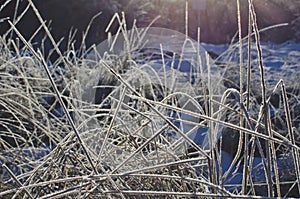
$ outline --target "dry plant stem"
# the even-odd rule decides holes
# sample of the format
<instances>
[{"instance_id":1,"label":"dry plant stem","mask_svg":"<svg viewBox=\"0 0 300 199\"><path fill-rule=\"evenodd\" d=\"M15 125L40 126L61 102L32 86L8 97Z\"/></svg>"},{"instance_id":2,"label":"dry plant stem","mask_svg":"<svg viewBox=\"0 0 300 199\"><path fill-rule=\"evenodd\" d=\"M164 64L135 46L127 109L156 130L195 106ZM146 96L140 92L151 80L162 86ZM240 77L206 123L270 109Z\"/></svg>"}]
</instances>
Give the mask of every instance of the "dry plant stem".
<instances>
[{"instance_id":1,"label":"dry plant stem","mask_svg":"<svg viewBox=\"0 0 300 199\"><path fill-rule=\"evenodd\" d=\"M242 104L243 102L243 47L242 36L242 32L241 15L240 0L237 0L237 10L238 26L239 44L239 61L240 75L239 73L240 79L240 86L239 84L240 90L240 97L239 103ZM235 157L237 157L235 159L239 157L242 150L243 144L243 132L241 131L239 131L240 136L239 139L238 151ZM246 193L245 186L246 188L247 178L245 175L242 180L242 194L244 194ZM243 110L241 108L240 111L240 126L243 127L244 127L244 123L243 114L242 115Z\"/></svg>"},{"instance_id":2,"label":"dry plant stem","mask_svg":"<svg viewBox=\"0 0 300 199\"><path fill-rule=\"evenodd\" d=\"M242 35L241 18L240 4L240 0L237 0L237 6L238 24L239 42L239 58L240 76L240 103L243 103L243 97L242 99L243 93L243 48ZM243 119L241 116L240 121L240 125L243 125ZM242 133L241 131L240 133Z\"/></svg>"},{"instance_id":3,"label":"dry plant stem","mask_svg":"<svg viewBox=\"0 0 300 199\"><path fill-rule=\"evenodd\" d=\"M280 180L279 175L279 171L277 163L276 151L275 144L272 140L270 140L271 154L271 158L274 165L273 164L275 175L275 180L276 186L277 196L281 197ZM283 82L281 79L274 88L274 89L271 94L267 100L267 104L269 105L272 95L274 94L280 84L284 83ZM271 118L268 118L269 123L268 121L270 132L271 133L269 133L271 137L274 137L274 132L272 131L271 122ZM270 117L270 114L267 115Z\"/></svg>"},{"instance_id":4,"label":"dry plant stem","mask_svg":"<svg viewBox=\"0 0 300 199\"><path fill-rule=\"evenodd\" d=\"M82 40L82 42L80 46L80 50L78 51L85 52L86 52L86 47L85 42L91 26L94 20L102 14L102 12L101 12L97 13L97 14L93 16L88 25L86 29L83 33Z\"/></svg>"},{"instance_id":5,"label":"dry plant stem","mask_svg":"<svg viewBox=\"0 0 300 199\"><path fill-rule=\"evenodd\" d=\"M125 47L127 48L127 52L130 52L131 48L129 37L127 33L128 33L127 28L127 24L125 16L125 13L123 12L121 13L122 17L122 23L124 28L123 29L122 33L124 34L124 38L126 43ZM129 55L129 59L133 59L131 57L131 52Z\"/></svg>"},{"instance_id":6,"label":"dry plant stem","mask_svg":"<svg viewBox=\"0 0 300 199\"><path fill-rule=\"evenodd\" d=\"M2 23L7 20L9 20L9 17L4 17L6 18L1 18L0 21L0 23ZM1 13L1 9L0 11Z\"/></svg>"},{"instance_id":7,"label":"dry plant stem","mask_svg":"<svg viewBox=\"0 0 300 199\"><path fill-rule=\"evenodd\" d=\"M27 5L23 12L20 14L19 14L18 18L13 21L13 23L16 25L20 20L21 22L21 20L23 17L27 12L30 7L30 5ZM10 38L12 38L12 36L11 29L12 31L11 27L3 36L5 39L10 32ZM18 0L17 0L18 2L20 1Z\"/></svg>"},{"instance_id":8,"label":"dry plant stem","mask_svg":"<svg viewBox=\"0 0 300 199\"><path fill-rule=\"evenodd\" d=\"M187 39L188 37L188 25L189 27L188 21L189 17L188 14L189 16L188 7L188 0L185 0L185 34Z\"/></svg>"},{"instance_id":9,"label":"dry plant stem","mask_svg":"<svg viewBox=\"0 0 300 199\"><path fill-rule=\"evenodd\" d=\"M283 97L284 107L287 121L287 125L289 134L291 141L291 142L296 144L293 130L292 126L292 122L290 113L289 105L287 101L288 98L287 95L284 82L281 80L282 93ZM298 187L299 194L300 196L300 168L299 149L292 149L293 154L293 158L296 171L296 179Z\"/></svg>"},{"instance_id":10,"label":"dry plant stem","mask_svg":"<svg viewBox=\"0 0 300 199\"><path fill-rule=\"evenodd\" d=\"M0 12L4 9L6 5L8 5L11 1L12 0L8 0L4 2L0 7Z\"/></svg>"},{"instance_id":11,"label":"dry plant stem","mask_svg":"<svg viewBox=\"0 0 300 199\"><path fill-rule=\"evenodd\" d=\"M249 109L250 102L250 98L251 72L251 28L251 20L250 5L248 5L248 40L247 59L248 57L247 64L247 76L246 95L246 113ZM243 194L247 193L248 176L251 178L249 174L248 159L249 161L249 135L247 134L245 134L244 147L245 148L244 155L244 164L243 173L242 192ZM249 126L247 122L246 124L246 128L249 128Z\"/></svg>"},{"instance_id":12,"label":"dry plant stem","mask_svg":"<svg viewBox=\"0 0 300 199\"><path fill-rule=\"evenodd\" d=\"M167 81L166 66L164 56L163 47L161 43L160 45L160 49L162 61L163 71L164 69L163 73L164 71L164 85L167 85Z\"/></svg>"},{"instance_id":13,"label":"dry plant stem","mask_svg":"<svg viewBox=\"0 0 300 199\"><path fill-rule=\"evenodd\" d=\"M78 140L78 141L82 147L87 158L94 172L97 174L97 171L88 152L88 151L83 142L75 125L68 111L66 106L63 101L62 97L54 81L48 68L47 64L40 53L35 52L35 51L31 46L25 39L22 35L10 21L9 22L9 23L13 29L20 38L24 44L28 47L33 54L42 64L45 70L50 81L51 85L53 88L60 104L63 109L68 121L70 124Z\"/></svg>"},{"instance_id":14,"label":"dry plant stem","mask_svg":"<svg viewBox=\"0 0 300 199\"><path fill-rule=\"evenodd\" d=\"M252 162L253 164L253 158L255 157L251 156L250 157L250 161L251 161L248 167L248 170L247 170L249 178L249 182L250 186L249 184L250 188L249 193L252 193L252 195L256 195L255 190L254 184L252 179L251 176L252 164L253 166Z\"/></svg>"},{"instance_id":15,"label":"dry plant stem","mask_svg":"<svg viewBox=\"0 0 300 199\"><path fill-rule=\"evenodd\" d=\"M57 41L56 43L48 28L45 24L45 23L40 14L38 10L32 1L33 0L28 0L28 1L34 12L44 29L51 42L54 47L55 51L57 52L60 58L63 62L66 68L67 67L69 70L69 66L66 62L59 48L58 47Z\"/></svg>"},{"instance_id":16,"label":"dry plant stem","mask_svg":"<svg viewBox=\"0 0 300 199\"><path fill-rule=\"evenodd\" d=\"M210 117L212 117L213 109L213 102L212 104L213 98L213 89L211 83L211 67L209 61L210 61L208 53L206 51L206 55L207 67L208 87L209 94L208 106L209 107L207 115ZM213 134L215 133L217 134L219 132L214 132L213 127L213 122L209 121L208 124L209 130L208 128L209 140L210 148L212 153L211 155L213 156L213 151L215 147L216 136ZM212 156L212 160L214 160L214 159ZM218 130L217 128L216 131Z\"/></svg>"},{"instance_id":17,"label":"dry plant stem","mask_svg":"<svg viewBox=\"0 0 300 199\"><path fill-rule=\"evenodd\" d=\"M210 149L210 159L208 159L208 166L210 177L210 179L211 183L216 184L217 184L217 174L215 160L215 153L216 137L218 137L214 134L218 134L218 130L217 128L214 132L213 123L210 119L208 122L208 133ZM209 117L212 117L213 109L212 101L213 99L213 89L211 83L211 73L210 58L207 52L205 53L206 57L208 72L208 80L209 100L208 104L209 108L208 113L207 113ZM214 193L215 191L213 188L212 192Z\"/></svg>"},{"instance_id":18,"label":"dry plant stem","mask_svg":"<svg viewBox=\"0 0 300 199\"><path fill-rule=\"evenodd\" d=\"M205 105L205 113L208 114L208 105L206 89L205 82L205 77L203 68L202 59L200 55L200 38L201 40L200 33L200 27L198 27L198 37L197 41L198 39L197 47L198 47L197 49L198 63L200 67L201 82L201 84L203 92L204 99Z\"/></svg>"},{"instance_id":19,"label":"dry plant stem","mask_svg":"<svg viewBox=\"0 0 300 199\"><path fill-rule=\"evenodd\" d=\"M34 38L35 36L36 38L36 36L41 30L43 28L42 25L40 25L31 36L28 41L28 43L31 43ZM40 49L45 49L43 47ZM12 23L15 24L16 26L16 23ZM43 45L43 44L44 43L40 44Z\"/></svg>"},{"instance_id":20,"label":"dry plant stem","mask_svg":"<svg viewBox=\"0 0 300 199\"><path fill-rule=\"evenodd\" d=\"M254 23L252 23L255 35L257 51L258 55L258 62L260 70L261 83L262 95L262 110L261 114L264 116L265 132L266 135L270 135L268 122L269 116L268 106L266 102L266 94L265 81L263 65L262 56L262 52L260 44L260 40L259 29L258 30L256 15L254 7L253 2L252 0L248 0L250 6L250 10L252 21ZM272 166L270 154L270 150L269 146L270 146L269 140L266 140L267 160L267 165L265 168L266 175L266 179L268 186L268 194L269 198L274 196L274 192L273 187L272 178L271 174Z\"/></svg>"},{"instance_id":21,"label":"dry plant stem","mask_svg":"<svg viewBox=\"0 0 300 199\"><path fill-rule=\"evenodd\" d=\"M17 17L17 13L19 9L19 0L17 0L16 3L14 11L14 14L12 20L13 23L16 24L15 21ZM13 31L11 31L10 36L11 39L13 36ZM28 12L27 11L26 8L23 12L24 13ZM30 7L28 6L27 6L28 8ZM22 14L21 15L22 17Z\"/></svg>"},{"instance_id":22,"label":"dry plant stem","mask_svg":"<svg viewBox=\"0 0 300 199\"><path fill-rule=\"evenodd\" d=\"M277 163L276 150L275 143L272 141L270 141L270 149L271 155L270 153L271 159L272 164L273 162L273 168L275 175L275 182L276 186L277 196L281 197L280 182L279 176L279 172ZM268 114L269 116L268 120L269 128L270 129L272 129L271 122L270 114ZM274 135L272 131L270 130L270 136L273 137L274 137Z\"/></svg>"},{"instance_id":23,"label":"dry plant stem","mask_svg":"<svg viewBox=\"0 0 300 199\"><path fill-rule=\"evenodd\" d=\"M14 174L5 164L1 164L1 165L8 173L14 180L20 188L24 186L23 185ZM29 197L33 199L34 198L26 188L24 188L24 190Z\"/></svg>"},{"instance_id":24,"label":"dry plant stem","mask_svg":"<svg viewBox=\"0 0 300 199\"><path fill-rule=\"evenodd\" d=\"M112 120L110 122L109 127L106 133L104 140L100 149L100 151L97 159L98 159L99 162L101 162L101 157L103 153L104 147L106 146L107 142L107 140L113 127L113 125L117 116L118 113L120 109L124 99L126 90L126 87L124 87L121 94L120 99L117 105L116 110L113 115Z\"/></svg>"},{"instance_id":25,"label":"dry plant stem","mask_svg":"<svg viewBox=\"0 0 300 199\"><path fill-rule=\"evenodd\" d=\"M258 62L260 69L261 84L262 90L262 100L263 106L266 106L266 93L264 73L263 64L262 56L262 52L260 44L260 39L259 30L257 25L256 14L254 8L254 6L252 0L249 0L250 7L250 11L252 19L252 23L255 35L257 51L258 55Z\"/></svg>"}]
</instances>

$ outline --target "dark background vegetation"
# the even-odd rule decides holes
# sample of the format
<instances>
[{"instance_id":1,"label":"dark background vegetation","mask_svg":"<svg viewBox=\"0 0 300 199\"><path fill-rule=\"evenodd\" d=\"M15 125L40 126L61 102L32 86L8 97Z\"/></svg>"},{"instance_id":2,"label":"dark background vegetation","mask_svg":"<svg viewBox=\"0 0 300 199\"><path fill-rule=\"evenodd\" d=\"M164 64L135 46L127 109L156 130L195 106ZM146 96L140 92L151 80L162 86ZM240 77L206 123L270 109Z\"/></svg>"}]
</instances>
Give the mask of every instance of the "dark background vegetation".
<instances>
[{"instance_id":1,"label":"dark background vegetation","mask_svg":"<svg viewBox=\"0 0 300 199\"><path fill-rule=\"evenodd\" d=\"M161 16L153 26L163 27L184 32L185 22L185 0L154 0L150 1L144 0L49 0L45 1L39 0L33 0L40 13L48 25L56 41L58 41L62 38L69 38L71 30L75 34L73 39L76 49L82 44L82 34L86 29L92 17L101 12L99 16L95 18L93 22L87 38L85 42L87 46L100 42L106 39L107 35L104 31L114 13L123 11L126 13L128 29L132 23L133 19L137 19L137 24L141 27L147 26L157 15ZM199 11L194 9L193 1L189 1L189 35L195 39L197 36L197 27L201 25L201 41L208 43L213 43L217 44L230 42L237 31L237 14L236 1L232 0L207 0L206 10ZM278 28L262 33L262 39L277 42L282 42L289 39L299 39L300 1L294 0L254 0L258 19L258 25L262 28L281 23L289 23L289 25L284 27ZM12 0L5 6L2 5L8 0L0 0L0 4L2 7L0 11L0 18L3 22L0 23L0 34L4 35L9 28L7 20L15 21L17 17L24 11L28 4L28 0ZM17 27L28 41L41 24L30 7L21 20L17 23ZM244 36L247 32L248 15L247 0L242 0L242 25ZM41 30L32 41L40 42L44 35ZM68 39L64 39L60 46L63 50L66 48ZM113 27L110 31L114 32Z\"/></svg>"}]
</instances>

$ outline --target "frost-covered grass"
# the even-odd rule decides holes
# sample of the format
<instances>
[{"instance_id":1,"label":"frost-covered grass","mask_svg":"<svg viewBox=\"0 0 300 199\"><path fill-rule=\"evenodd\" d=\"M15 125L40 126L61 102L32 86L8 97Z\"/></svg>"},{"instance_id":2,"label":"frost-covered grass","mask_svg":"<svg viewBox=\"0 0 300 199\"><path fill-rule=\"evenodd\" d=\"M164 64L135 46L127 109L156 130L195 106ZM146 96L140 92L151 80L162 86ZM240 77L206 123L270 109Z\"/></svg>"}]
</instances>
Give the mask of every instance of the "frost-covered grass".
<instances>
[{"instance_id":1,"label":"frost-covered grass","mask_svg":"<svg viewBox=\"0 0 300 199\"><path fill-rule=\"evenodd\" d=\"M290 52L284 61L281 56L275 56L268 45L261 45L258 36L258 29L254 33L253 42L247 43L247 39L243 40L244 45L232 44L227 51L213 60L192 40L179 33L172 39L173 32L153 38L150 33L152 29L140 29L126 30L126 23L123 17L116 15L120 30L117 37L109 38L108 42L81 52L81 56L76 55L70 44L69 50L54 63L45 60L38 51L31 48L31 44L21 38L19 42L26 43L24 48L8 38L2 38L0 45L0 148L1 174L0 197L59 198L152 198L156 197L169 198L184 198L206 197L253 198L261 196L278 197L288 195L298 198L299 174L299 60L299 51ZM182 67L186 60L196 66L197 70L181 72L175 70L176 60L181 60ZM202 130L208 143L195 143L195 132ZM266 63L284 63L281 68L273 72ZM243 51L243 63L239 64L239 52ZM261 58L267 59L264 67L258 63ZM159 48L154 48L155 55L151 50L156 41ZM247 51L248 44L252 45L249 55ZM178 59L175 54L168 54L168 51L177 52ZM257 54L262 47L263 55ZM120 38L114 45L114 38ZM13 31L18 32L12 24Z\"/></svg>"}]
</instances>

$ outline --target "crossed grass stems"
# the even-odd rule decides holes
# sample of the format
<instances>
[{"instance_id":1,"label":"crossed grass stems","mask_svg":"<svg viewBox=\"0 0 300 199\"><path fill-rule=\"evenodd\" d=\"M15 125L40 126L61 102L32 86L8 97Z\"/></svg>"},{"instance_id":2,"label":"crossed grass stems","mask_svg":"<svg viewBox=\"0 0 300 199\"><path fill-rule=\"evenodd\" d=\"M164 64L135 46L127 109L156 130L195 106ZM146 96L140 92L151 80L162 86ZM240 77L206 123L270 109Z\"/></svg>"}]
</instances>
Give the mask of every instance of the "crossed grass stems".
<instances>
[{"instance_id":1,"label":"crossed grass stems","mask_svg":"<svg viewBox=\"0 0 300 199\"><path fill-rule=\"evenodd\" d=\"M21 17L10 23L12 28L8 34L13 30L25 45L21 50L18 43L3 37L1 44L1 109L1 126L6 127L1 133L1 158L7 163L2 165L2 172L6 173L0 196L27 196L31 198L80 197L101 197L114 198L163 196L176 197L208 197L221 196L235 198L255 197L255 186L251 181L251 161L249 167L244 166L242 187L240 191L231 193L225 190L222 183L243 155L245 165L253 159L255 150L248 150L256 145L261 156L265 158L263 162L267 188L269 197L281 196L281 185L291 183L290 187L296 186L300 187L298 178L292 182L282 181L276 164L278 150L289 151L282 155L292 156L296 175L300 177L299 148L295 134L297 130L293 125L298 118L292 118L293 108L297 105L299 85L281 80L271 89L267 90L266 81L269 77L264 73L259 35L252 1L249 1L249 20L253 22L253 27L259 61L260 81L261 92L254 89L250 79L252 61L248 58L246 79L244 70L243 57L240 57L240 82L235 82L240 90L223 88L222 83L212 84L212 75L201 76L199 85L187 87L198 91L196 96L187 96L190 101L202 101L203 113L194 112L178 107L176 103L176 95L181 94L162 89L163 100L158 98L148 99L122 74L111 63L123 66L129 58L111 56L95 61L76 56L75 51L70 44L67 55L62 54L33 3L29 1L41 23L40 29L44 29L60 57L54 67L63 63L65 68L62 75L48 69L48 65L41 52L32 49L30 41L26 41L14 26ZM102 110L103 104L97 105L81 100L82 86L77 80L78 74L99 74L99 66L119 82L116 89L120 91L119 98L115 99L116 106L104 113L94 114ZM210 138L210 149L204 149L197 145L173 123L171 118L165 114L167 110L185 113L202 119L199 125L208 126ZM240 134L237 153L228 171L224 171L223 177L217 174L216 169L220 156L222 141L217 143L218 131L220 125ZM278 119L286 123L283 130L273 125L269 115L269 105L273 95L281 95L281 103L282 115L277 115ZM139 34L134 38L127 34L125 16L116 14L112 20L119 22L119 30L117 34L123 34L128 40L128 48L132 48L133 40L143 36L143 32L135 32ZM46 108L41 105L41 97L51 95L57 99L53 106ZM65 122L53 115L56 103L62 106L66 115ZM242 39L239 28L239 49L242 56L242 43L248 38L248 47L251 48L251 31L246 39ZM42 150L43 145L50 148L50 154L36 159L35 154ZM126 95L137 101L139 108L128 105L123 102ZM175 132L180 135L178 139L167 138L166 132ZM236 70L236 63L227 62L225 70ZM267 151L263 151L260 140L267 142ZM214 68L214 63L207 61L208 72ZM221 76L223 80L234 80L237 76L233 77ZM188 147L196 148L194 154L188 153ZM93 50L94 46L86 51L83 43L82 48L83 53ZM96 119L100 116L107 119L100 122ZM70 114L71 110L75 116L75 123ZM273 182L272 171L275 171L275 181ZM15 49L16 55L11 53L10 48ZM260 96L262 104L255 102ZM17 169L18 173L14 173L11 166ZM29 153L24 151L25 148L30 148ZM252 57L249 49L247 57ZM154 94L154 88L149 88Z\"/></svg>"}]
</instances>

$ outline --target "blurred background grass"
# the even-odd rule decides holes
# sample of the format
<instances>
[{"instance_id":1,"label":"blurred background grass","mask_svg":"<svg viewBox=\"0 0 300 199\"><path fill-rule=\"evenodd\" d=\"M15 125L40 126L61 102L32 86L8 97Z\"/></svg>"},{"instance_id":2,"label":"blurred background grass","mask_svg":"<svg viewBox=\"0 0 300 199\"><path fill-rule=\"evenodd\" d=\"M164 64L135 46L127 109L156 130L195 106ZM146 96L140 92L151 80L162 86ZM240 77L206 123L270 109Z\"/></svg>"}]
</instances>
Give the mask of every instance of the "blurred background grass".
<instances>
[{"instance_id":1,"label":"blurred background grass","mask_svg":"<svg viewBox=\"0 0 300 199\"><path fill-rule=\"evenodd\" d=\"M83 31L85 31L92 17L101 11L101 13L93 22L87 38L85 42L87 46L105 40L107 35L104 31L108 23L115 12L125 12L129 26L135 18L139 27L147 26L153 19L159 15L161 16L154 25L184 32L185 0L153 0L151 1L143 0L52 0L44 1L34 0L35 3L46 23L51 23L51 31L55 39L58 40L63 37L68 38L70 30L78 30L74 38L76 46L80 46ZM229 43L237 31L237 16L236 1L230 0L210 0L206 1L206 10L197 10L195 4L196 0L189 0L189 36L195 39L197 35L197 27L201 25L201 41L208 43ZM288 39L299 39L300 0L254 0L254 4L257 12L258 24L260 28L281 23L287 23L290 25L283 27L274 29L262 34L262 39L277 42L282 42ZM14 14L19 15L27 7L27 1L21 1L18 5L16 0L7 1L1 0L0 5L2 5L0 13L0 20L9 17L11 21L14 21ZM30 8L20 21L17 26L22 32L26 39L29 39L39 26L40 24ZM248 0L242 0L241 3L243 33L247 34ZM5 19L0 26L0 34L3 35L10 27ZM61 46L66 46L67 39ZM5 6L4 2L8 3ZM15 7L17 9L15 14Z\"/></svg>"}]
</instances>

